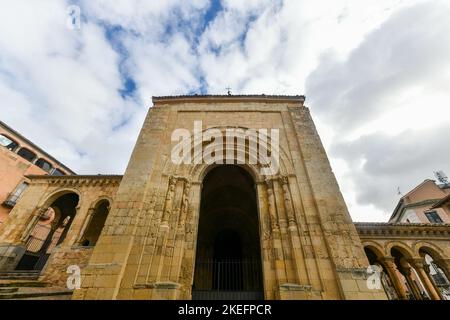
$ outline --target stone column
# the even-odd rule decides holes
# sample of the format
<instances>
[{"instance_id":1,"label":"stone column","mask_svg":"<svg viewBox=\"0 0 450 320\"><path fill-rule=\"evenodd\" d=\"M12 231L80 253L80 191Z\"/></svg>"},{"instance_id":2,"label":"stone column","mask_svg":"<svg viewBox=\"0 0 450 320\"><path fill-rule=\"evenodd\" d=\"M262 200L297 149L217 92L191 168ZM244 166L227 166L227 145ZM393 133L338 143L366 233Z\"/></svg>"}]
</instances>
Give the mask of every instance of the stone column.
<instances>
[{"instance_id":1,"label":"stone column","mask_svg":"<svg viewBox=\"0 0 450 320\"><path fill-rule=\"evenodd\" d=\"M155 284L159 282L161 278L162 270L166 253L166 246L170 228L169 221L172 215L176 184L177 184L178 178L170 176L169 181L168 189L166 195L164 208L160 226L159 231L156 242L156 249L153 255L150 270L150 276Z\"/></svg>"},{"instance_id":2,"label":"stone column","mask_svg":"<svg viewBox=\"0 0 450 320\"><path fill-rule=\"evenodd\" d=\"M275 201L273 185L273 182L270 180L266 180L266 184L268 197L268 203L270 219L272 233L280 234L279 233L279 226L277 218L276 208Z\"/></svg>"},{"instance_id":3,"label":"stone column","mask_svg":"<svg viewBox=\"0 0 450 320\"><path fill-rule=\"evenodd\" d=\"M412 292L414 296L417 300L422 300L423 298L421 293L419 289L415 283L414 282L411 276L411 267L402 266L399 270L405 278L410 288L413 292Z\"/></svg>"},{"instance_id":4,"label":"stone column","mask_svg":"<svg viewBox=\"0 0 450 320\"><path fill-rule=\"evenodd\" d=\"M268 209L270 218L271 232L272 246L274 261L274 265L277 282L278 286L279 285L286 283L287 279L286 273L284 256L280 234L280 229L278 224L273 185L273 181L267 179L265 182L266 185Z\"/></svg>"},{"instance_id":5,"label":"stone column","mask_svg":"<svg viewBox=\"0 0 450 320\"><path fill-rule=\"evenodd\" d=\"M420 258L416 258L418 259L412 259L409 261L414 268L417 272L419 276L420 280L421 280L432 300L440 300L442 299L438 291L436 290L434 285L429 277L428 271L425 265L426 263Z\"/></svg>"},{"instance_id":6,"label":"stone column","mask_svg":"<svg viewBox=\"0 0 450 320\"><path fill-rule=\"evenodd\" d=\"M294 264L295 271L298 284L309 285L307 277L304 273L306 266L302 254L297 222L295 216L289 184L289 180L287 176L280 176L280 183L282 187L284 199L284 204L288 221L288 230L290 241Z\"/></svg>"},{"instance_id":7,"label":"stone column","mask_svg":"<svg viewBox=\"0 0 450 320\"><path fill-rule=\"evenodd\" d=\"M186 179L182 179L183 183L183 189L180 208L180 214L177 225L174 244L174 248L172 254L171 270L170 271L169 280L175 282L179 282L182 261L184 254L185 242L186 220L189 209L190 211L189 197L191 186L190 182Z\"/></svg>"},{"instance_id":8,"label":"stone column","mask_svg":"<svg viewBox=\"0 0 450 320\"><path fill-rule=\"evenodd\" d=\"M168 190L166 196L163 214L161 224L161 226L168 226L168 221L170 216L172 212L173 200L177 179L174 177L170 177L169 179L169 183Z\"/></svg>"},{"instance_id":9,"label":"stone column","mask_svg":"<svg viewBox=\"0 0 450 320\"><path fill-rule=\"evenodd\" d=\"M33 229L40 217L42 217L48 209L49 208L36 208L36 209L32 215L28 224L20 239L21 242L25 242L27 240Z\"/></svg>"},{"instance_id":10,"label":"stone column","mask_svg":"<svg viewBox=\"0 0 450 320\"><path fill-rule=\"evenodd\" d=\"M387 271L388 275L392 281L399 297L400 299L405 300L407 299L407 294L405 289L397 275L396 271L397 269L393 257L385 257L381 259L380 260L380 261L383 265Z\"/></svg>"},{"instance_id":11,"label":"stone column","mask_svg":"<svg viewBox=\"0 0 450 320\"><path fill-rule=\"evenodd\" d=\"M95 211L95 208L89 208L87 214L76 241L76 243L80 243L85 233L85 232L89 225L92 219L93 215Z\"/></svg>"}]
</instances>

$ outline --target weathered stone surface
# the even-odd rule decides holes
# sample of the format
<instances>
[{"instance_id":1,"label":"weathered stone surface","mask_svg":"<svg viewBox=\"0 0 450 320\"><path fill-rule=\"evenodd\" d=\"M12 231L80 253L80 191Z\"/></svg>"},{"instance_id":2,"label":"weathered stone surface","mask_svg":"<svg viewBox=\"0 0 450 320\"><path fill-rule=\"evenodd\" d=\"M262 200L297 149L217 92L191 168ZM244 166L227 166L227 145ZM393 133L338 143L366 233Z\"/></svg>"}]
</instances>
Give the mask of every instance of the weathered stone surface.
<instances>
[{"instance_id":1,"label":"weathered stone surface","mask_svg":"<svg viewBox=\"0 0 450 320\"><path fill-rule=\"evenodd\" d=\"M254 177L261 244L261 259L263 272L264 298L272 299L386 299L383 290L369 289L365 285L366 278L362 272L369 264L357 231L351 219L308 109L304 106L302 97L293 98L262 96L249 97L225 97L159 98L149 111L123 178L106 178L95 183L93 178L67 180L65 184L49 179L35 179L11 214L12 219L0 229L0 244L5 257L13 255L23 243L23 234L35 213L46 207L53 196L62 190L73 190L81 196L76 216L64 242L54 250L43 272L42 280L61 286L67 277L65 270L69 264L78 264L82 269L82 287L74 292L73 299L190 299L194 275L202 186L203 179L210 166L204 163L175 165L171 160L171 135L174 129L185 128L192 132L194 121L203 121L203 129L213 127L223 131L228 128L279 129L280 143L280 171L274 176L262 176L257 165L247 164L242 166ZM89 209L103 195L111 200L111 208L99 239L93 249L80 248L78 242L85 227Z\"/></svg>"}]
</instances>

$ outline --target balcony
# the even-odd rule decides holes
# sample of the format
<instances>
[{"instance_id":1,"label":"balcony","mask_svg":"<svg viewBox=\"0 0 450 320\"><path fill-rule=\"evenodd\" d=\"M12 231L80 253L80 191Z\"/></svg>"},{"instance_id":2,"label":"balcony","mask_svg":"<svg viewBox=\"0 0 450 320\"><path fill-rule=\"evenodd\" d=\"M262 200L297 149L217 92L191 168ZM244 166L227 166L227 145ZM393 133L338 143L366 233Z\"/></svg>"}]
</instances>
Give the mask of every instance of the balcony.
<instances>
[{"instance_id":1,"label":"balcony","mask_svg":"<svg viewBox=\"0 0 450 320\"><path fill-rule=\"evenodd\" d=\"M5 207L9 208L13 208L17 202L19 198L20 195L13 194L9 194L7 198L2 204Z\"/></svg>"}]
</instances>

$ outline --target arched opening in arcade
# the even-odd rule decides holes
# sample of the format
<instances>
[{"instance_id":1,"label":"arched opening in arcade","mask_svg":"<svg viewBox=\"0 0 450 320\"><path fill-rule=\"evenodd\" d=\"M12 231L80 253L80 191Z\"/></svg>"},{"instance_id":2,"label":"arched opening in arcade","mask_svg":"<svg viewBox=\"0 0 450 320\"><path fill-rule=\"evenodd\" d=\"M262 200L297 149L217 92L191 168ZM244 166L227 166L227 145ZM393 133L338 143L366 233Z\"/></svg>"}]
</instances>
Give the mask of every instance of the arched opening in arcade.
<instances>
[{"instance_id":1,"label":"arched opening in arcade","mask_svg":"<svg viewBox=\"0 0 450 320\"><path fill-rule=\"evenodd\" d=\"M75 216L79 198L77 194L73 192L69 192L60 196L55 200L51 204L48 208L36 221L25 241L25 252L16 267L16 270L35 270L39 271L43 269L49 257L56 247L63 242Z\"/></svg>"},{"instance_id":2,"label":"arched opening in arcade","mask_svg":"<svg viewBox=\"0 0 450 320\"><path fill-rule=\"evenodd\" d=\"M89 219L87 227L81 239L80 244L85 247L90 247L95 246L102 231L107 217L110 209L110 204L108 200L105 199L98 202L93 209L92 215L91 215L86 219Z\"/></svg>"}]
</instances>

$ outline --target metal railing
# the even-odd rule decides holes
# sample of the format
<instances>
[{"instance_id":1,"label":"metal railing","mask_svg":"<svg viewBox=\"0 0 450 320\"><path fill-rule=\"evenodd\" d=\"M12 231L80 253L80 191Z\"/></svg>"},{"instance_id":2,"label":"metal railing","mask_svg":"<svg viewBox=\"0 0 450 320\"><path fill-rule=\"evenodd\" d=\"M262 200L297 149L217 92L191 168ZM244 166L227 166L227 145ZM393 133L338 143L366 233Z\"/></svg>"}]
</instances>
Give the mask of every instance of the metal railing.
<instances>
[{"instance_id":1,"label":"metal railing","mask_svg":"<svg viewBox=\"0 0 450 320\"><path fill-rule=\"evenodd\" d=\"M210 260L196 261L194 284L192 294L192 298L201 300L226 299L263 299L263 294L261 270L261 264L259 260L255 259L214 259Z\"/></svg>"},{"instance_id":2,"label":"metal railing","mask_svg":"<svg viewBox=\"0 0 450 320\"><path fill-rule=\"evenodd\" d=\"M17 202L18 199L20 195L17 195L13 193L9 194L5 201L3 203L4 206L10 208L14 207Z\"/></svg>"}]
</instances>

